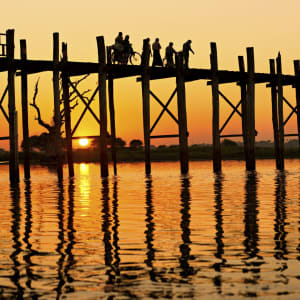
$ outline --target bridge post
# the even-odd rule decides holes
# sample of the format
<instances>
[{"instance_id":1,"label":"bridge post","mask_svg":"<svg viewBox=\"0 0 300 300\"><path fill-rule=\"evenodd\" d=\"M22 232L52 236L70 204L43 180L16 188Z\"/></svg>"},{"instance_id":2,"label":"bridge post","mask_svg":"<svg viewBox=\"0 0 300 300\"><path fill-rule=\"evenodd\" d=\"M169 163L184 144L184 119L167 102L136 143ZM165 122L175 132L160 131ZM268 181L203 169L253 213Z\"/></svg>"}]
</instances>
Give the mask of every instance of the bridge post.
<instances>
[{"instance_id":1,"label":"bridge post","mask_svg":"<svg viewBox=\"0 0 300 300\"><path fill-rule=\"evenodd\" d=\"M177 96L178 117L179 133L179 140L180 156L181 174L187 174L189 170L188 147L187 119L186 110L186 104L185 83L183 65L183 54L181 51L176 57L176 74Z\"/></svg>"},{"instance_id":2,"label":"bridge post","mask_svg":"<svg viewBox=\"0 0 300 300\"><path fill-rule=\"evenodd\" d=\"M218 74L217 76L218 69L217 50L216 43L212 42L210 44L211 48L210 61L211 64L212 82L211 86L212 90L212 107L213 111L212 122L213 146L213 168L214 172L221 172L221 148L220 141L219 118L219 96L218 92L219 86Z\"/></svg>"},{"instance_id":3,"label":"bridge post","mask_svg":"<svg viewBox=\"0 0 300 300\"><path fill-rule=\"evenodd\" d=\"M28 86L27 73L24 69L21 72L21 88L22 110L22 118L23 134L24 168L24 175L25 179L29 179L30 177L30 143L29 139L28 116ZM27 53L26 40L20 40L20 53L21 59L24 63L27 59Z\"/></svg>"},{"instance_id":4,"label":"bridge post","mask_svg":"<svg viewBox=\"0 0 300 300\"><path fill-rule=\"evenodd\" d=\"M143 112L143 120L144 138L145 160L145 172L147 175L151 174L151 170L150 149L150 80L149 67L150 51L150 47L149 42L145 39L143 45L142 62L143 70L141 78L142 86L142 90Z\"/></svg>"},{"instance_id":5,"label":"bridge post","mask_svg":"<svg viewBox=\"0 0 300 300\"><path fill-rule=\"evenodd\" d=\"M241 103L242 111L242 127L243 139L244 149L245 161L248 162L249 160L248 156L248 152L247 150L249 146L248 145L248 139L246 138L247 132L247 117L246 100L247 94L246 90L247 90L245 78L241 78L240 83L241 97L242 105ZM238 57L239 66L239 70L241 74L245 75L245 67L243 55Z\"/></svg>"},{"instance_id":6,"label":"bridge post","mask_svg":"<svg viewBox=\"0 0 300 300\"><path fill-rule=\"evenodd\" d=\"M9 121L9 130L10 152L9 161L10 179L11 183L19 183L19 164L18 141L18 130L17 113L15 105L15 77L14 54L14 30L12 29L6 31L7 49L8 71L8 99Z\"/></svg>"},{"instance_id":7,"label":"bridge post","mask_svg":"<svg viewBox=\"0 0 300 300\"><path fill-rule=\"evenodd\" d=\"M59 71L57 70L57 66L59 62L59 33L53 33L53 62L54 66L53 75L53 86L54 106L54 110L55 142L55 146L57 169L57 175L60 181L63 177L63 152L61 136L61 121L60 102L60 98L59 75Z\"/></svg>"},{"instance_id":8,"label":"bridge post","mask_svg":"<svg viewBox=\"0 0 300 300\"><path fill-rule=\"evenodd\" d=\"M256 169L255 154L255 80L254 75L255 71L254 60L254 47L247 47L247 70L248 74L247 83L247 88L245 108L245 137L246 141L245 145L246 149L246 168L249 172Z\"/></svg>"},{"instance_id":9,"label":"bridge post","mask_svg":"<svg viewBox=\"0 0 300 300\"><path fill-rule=\"evenodd\" d=\"M104 40L104 36L97 36L98 57L99 67L98 73L99 95L99 99L100 121L100 155L101 173L101 177L107 177L109 173L108 170L108 164L107 141L107 109L106 86L106 74L105 70L106 62L106 52Z\"/></svg>"},{"instance_id":10,"label":"bridge post","mask_svg":"<svg viewBox=\"0 0 300 300\"><path fill-rule=\"evenodd\" d=\"M114 98L114 82L113 78L109 78L108 81L109 104L110 119L111 135L111 149L114 172L114 175L117 175L117 166L116 147L116 136L115 121L115 117Z\"/></svg>"},{"instance_id":11,"label":"bridge post","mask_svg":"<svg viewBox=\"0 0 300 300\"><path fill-rule=\"evenodd\" d=\"M294 63L294 70L296 78L295 91L296 89L296 103L297 111L296 109L297 121L298 137L299 149L300 152L300 62L299 60L295 60Z\"/></svg>"},{"instance_id":12,"label":"bridge post","mask_svg":"<svg viewBox=\"0 0 300 300\"><path fill-rule=\"evenodd\" d=\"M67 71L63 71L62 74L62 83L63 93L64 111L65 125L66 137L67 159L68 162L69 176L72 177L74 176L74 167L73 163L72 146L71 122L70 100L69 91L69 76ZM67 44L63 42L62 47L63 63L67 63L68 59L67 50Z\"/></svg>"},{"instance_id":13,"label":"bridge post","mask_svg":"<svg viewBox=\"0 0 300 300\"><path fill-rule=\"evenodd\" d=\"M283 109L283 97L282 76L282 70L281 57L280 53L279 53L276 59L277 79L277 83L278 103L278 125L279 145L279 169L282 170L284 169L284 130Z\"/></svg>"},{"instance_id":14,"label":"bridge post","mask_svg":"<svg viewBox=\"0 0 300 300\"><path fill-rule=\"evenodd\" d=\"M276 163L276 167L277 169L281 169L281 164L279 146L279 142L278 121L278 111L277 106L278 108L277 97L277 90L276 83L272 82L271 83L271 93L272 113L273 134L274 136L274 146ZM274 75L276 74L275 67L275 63L274 59L270 59L269 61L270 67L270 74Z\"/></svg>"}]
</instances>

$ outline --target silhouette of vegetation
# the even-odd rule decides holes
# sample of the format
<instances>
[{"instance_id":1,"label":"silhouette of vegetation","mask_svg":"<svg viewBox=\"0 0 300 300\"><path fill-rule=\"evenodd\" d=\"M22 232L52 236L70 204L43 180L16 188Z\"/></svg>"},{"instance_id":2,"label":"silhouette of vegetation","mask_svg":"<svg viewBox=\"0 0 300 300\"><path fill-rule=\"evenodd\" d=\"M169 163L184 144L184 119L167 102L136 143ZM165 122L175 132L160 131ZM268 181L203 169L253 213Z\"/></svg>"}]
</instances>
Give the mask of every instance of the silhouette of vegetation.
<instances>
[{"instance_id":1,"label":"silhouette of vegetation","mask_svg":"<svg viewBox=\"0 0 300 300\"><path fill-rule=\"evenodd\" d=\"M138 149L142 148L143 142L141 140L135 139L131 141L130 142L130 148L134 149Z\"/></svg>"}]
</instances>

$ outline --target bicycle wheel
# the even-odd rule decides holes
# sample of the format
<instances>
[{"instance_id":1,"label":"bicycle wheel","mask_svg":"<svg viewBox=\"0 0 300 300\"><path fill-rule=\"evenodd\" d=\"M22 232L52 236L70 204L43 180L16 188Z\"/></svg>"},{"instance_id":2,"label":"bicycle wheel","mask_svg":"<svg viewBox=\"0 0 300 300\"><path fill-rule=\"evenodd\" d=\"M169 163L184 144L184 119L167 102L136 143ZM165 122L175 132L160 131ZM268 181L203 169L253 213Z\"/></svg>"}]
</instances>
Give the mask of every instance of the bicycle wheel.
<instances>
[{"instance_id":1,"label":"bicycle wheel","mask_svg":"<svg viewBox=\"0 0 300 300\"><path fill-rule=\"evenodd\" d=\"M129 60L132 65L140 65L141 63L141 55L137 52L133 52L132 56L131 54Z\"/></svg>"}]
</instances>

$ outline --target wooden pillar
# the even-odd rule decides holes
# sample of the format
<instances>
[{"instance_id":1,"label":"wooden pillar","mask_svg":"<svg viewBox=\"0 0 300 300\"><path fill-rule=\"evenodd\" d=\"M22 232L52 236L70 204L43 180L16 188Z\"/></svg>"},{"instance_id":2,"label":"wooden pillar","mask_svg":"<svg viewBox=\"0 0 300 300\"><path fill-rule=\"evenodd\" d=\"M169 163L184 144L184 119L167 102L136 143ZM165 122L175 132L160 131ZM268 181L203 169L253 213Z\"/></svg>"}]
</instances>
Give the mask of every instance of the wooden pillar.
<instances>
[{"instance_id":1,"label":"wooden pillar","mask_svg":"<svg viewBox=\"0 0 300 300\"><path fill-rule=\"evenodd\" d=\"M276 84L275 82L271 82L271 92L272 112L272 122L273 126L274 144L274 148L276 163L276 167L277 169L281 169L281 161L279 153L279 142L278 121L278 114L277 105L278 107L277 98L277 91ZM274 59L270 59L269 61L270 67L270 74L274 75L274 77L276 72L275 69L275 63Z\"/></svg>"},{"instance_id":2,"label":"wooden pillar","mask_svg":"<svg viewBox=\"0 0 300 300\"><path fill-rule=\"evenodd\" d=\"M296 78L295 91L296 89L296 103L297 109L296 113L297 117L297 123L298 135L299 153L300 151L300 62L299 60L295 60L294 63L294 70Z\"/></svg>"},{"instance_id":3,"label":"wooden pillar","mask_svg":"<svg viewBox=\"0 0 300 300\"><path fill-rule=\"evenodd\" d=\"M212 85L211 83L212 91L212 107L213 111L212 122L213 146L213 168L214 172L221 172L221 148L220 141L219 118L219 96L218 91L219 87L218 78L218 74L217 76L218 69L217 50L216 43L213 42L209 45L211 46L211 50L210 59L211 65Z\"/></svg>"},{"instance_id":4,"label":"wooden pillar","mask_svg":"<svg viewBox=\"0 0 300 300\"><path fill-rule=\"evenodd\" d=\"M30 142L29 138L28 115L28 86L27 73L24 69L21 72L21 88L22 110L22 118L23 134L24 168L24 175L25 179L29 179L30 177ZM26 62L27 58L27 53L26 40L21 40L20 43L20 50L21 58L22 62Z\"/></svg>"},{"instance_id":5,"label":"wooden pillar","mask_svg":"<svg viewBox=\"0 0 300 300\"><path fill-rule=\"evenodd\" d=\"M107 177L109 173L108 172L108 165L107 142L107 110L106 87L106 74L105 70L106 62L106 53L104 40L104 36L98 36L97 39L98 54L99 68L98 76L99 92L99 98L100 120L100 155L101 173L101 177Z\"/></svg>"},{"instance_id":6,"label":"wooden pillar","mask_svg":"<svg viewBox=\"0 0 300 300\"><path fill-rule=\"evenodd\" d=\"M116 148L116 138L115 121L115 117L114 98L114 82L112 78L109 78L108 81L109 102L110 119L111 135L111 148L112 158L114 170L114 175L117 175L117 167Z\"/></svg>"},{"instance_id":7,"label":"wooden pillar","mask_svg":"<svg viewBox=\"0 0 300 300\"><path fill-rule=\"evenodd\" d=\"M250 46L247 50L247 69L248 73L247 84L247 89L246 102L245 107L246 113L245 128L246 126L245 135L245 139L247 140L246 145L246 169L250 171L255 170L256 166L255 157L255 80L254 75L255 71L254 64L254 48Z\"/></svg>"},{"instance_id":8,"label":"wooden pillar","mask_svg":"<svg viewBox=\"0 0 300 300\"><path fill-rule=\"evenodd\" d=\"M278 55L276 59L277 83L278 103L278 126L279 146L279 164L278 169L283 170L284 168L284 130L283 109L283 96L282 77L282 73L281 56L279 52Z\"/></svg>"},{"instance_id":9,"label":"wooden pillar","mask_svg":"<svg viewBox=\"0 0 300 300\"><path fill-rule=\"evenodd\" d=\"M143 70L141 79L142 87L143 114L143 120L144 138L145 160L145 172L147 175L151 174L151 170L150 147L150 77L149 70L150 48L149 40L145 38L143 46L142 61Z\"/></svg>"},{"instance_id":10,"label":"wooden pillar","mask_svg":"<svg viewBox=\"0 0 300 300\"><path fill-rule=\"evenodd\" d=\"M59 72L57 68L59 61L59 33L53 33L53 62L54 66L53 77L53 85L54 107L54 115L55 137L55 145L57 169L57 174L59 179L63 179L63 150L61 136L61 124L60 101L60 97L59 76Z\"/></svg>"},{"instance_id":11,"label":"wooden pillar","mask_svg":"<svg viewBox=\"0 0 300 300\"><path fill-rule=\"evenodd\" d=\"M243 55L238 57L239 66L239 70L241 74L240 87L241 91L241 95L242 105L241 103L242 111L242 127L243 137L244 151L245 159L246 163L249 159L248 158L248 152L247 150L249 146L248 145L248 139L246 138L247 134L247 128L246 123L247 125L247 121L246 96L247 98L246 78L245 67Z\"/></svg>"},{"instance_id":12,"label":"wooden pillar","mask_svg":"<svg viewBox=\"0 0 300 300\"><path fill-rule=\"evenodd\" d=\"M9 121L9 130L10 152L9 162L10 180L13 183L19 183L19 164L18 141L18 133L17 112L15 106L15 77L14 54L14 30L7 30L6 34L7 48L8 73L8 99Z\"/></svg>"},{"instance_id":13,"label":"wooden pillar","mask_svg":"<svg viewBox=\"0 0 300 300\"><path fill-rule=\"evenodd\" d=\"M72 177L74 176L74 167L73 163L72 146L71 122L70 100L69 93L69 82L68 84L69 79L68 72L63 70L62 75L62 83L63 93L64 111L65 125L66 139L67 157L69 173L69 176ZM66 64L68 60L67 48L67 44L63 42L62 47L63 63Z\"/></svg>"},{"instance_id":14,"label":"wooden pillar","mask_svg":"<svg viewBox=\"0 0 300 300\"><path fill-rule=\"evenodd\" d=\"M180 156L181 174L187 174L189 169L188 149L187 126L186 103L185 85L183 65L183 54L181 51L176 57L176 74L177 96L178 117L179 133L179 140Z\"/></svg>"}]
</instances>

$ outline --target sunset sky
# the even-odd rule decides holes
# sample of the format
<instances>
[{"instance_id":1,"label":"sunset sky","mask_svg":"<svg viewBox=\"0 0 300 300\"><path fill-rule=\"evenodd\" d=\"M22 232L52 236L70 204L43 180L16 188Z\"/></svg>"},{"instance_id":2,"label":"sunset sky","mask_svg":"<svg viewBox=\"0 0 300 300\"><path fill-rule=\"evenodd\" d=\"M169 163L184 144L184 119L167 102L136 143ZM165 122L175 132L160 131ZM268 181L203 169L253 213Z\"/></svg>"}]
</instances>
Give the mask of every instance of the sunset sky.
<instances>
[{"instance_id":1,"label":"sunset sky","mask_svg":"<svg viewBox=\"0 0 300 300\"><path fill-rule=\"evenodd\" d=\"M97 62L96 36L104 35L106 44L110 45L119 31L129 35L135 51L141 52L143 38L150 37L152 41L159 36L163 49L162 56L167 45L172 40L177 51L187 39L191 39L195 55L191 57L191 67L209 68L210 41L217 42L220 69L238 70L238 55L245 55L247 46L255 47L256 72L269 72L269 58L275 58L279 50L282 54L283 72L287 74L293 74L293 59L300 59L300 17L300 0L288 0L284 2L277 0L228 1L214 0L207 1L191 0L183 1L159 0L101 1L97 0L79 1L59 0L45 1L29 0L23 1L11 0L1 4L1 32L14 27L16 40L16 57L19 57L19 39L27 39L28 59L52 59L52 32L60 32L60 40L68 43L69 60ZM143 139L141 85L132 77L115 81L116 123L117 135L127 141L137 138ZM211 91L204 80L186 84L186 93L190 144L211 142ZM258 140L272 139L270 91L264 84L256 85L256 128L258 132ZM29 97L31 101L36 80L40 77L40 89L37 101L40 105L45 120L51 122L53 102L51 72L29 76ZM151 82L151 89L162 101L166 102L175 87L175 78ZM78 128L77 135L99 135L98 127L87 112L85 122ZM176 124L166 115L153 134L177 134ZM235 103L239 101L239 88L234 84L226 84L219 89ZM240 118L236 115L224 133L241 133ZM42 130L34 119L35 111L30 106L30 134L40 134ZM231 111L228 105L221 100L221 125ZM93 74L81 89L95 89L97 81L97 76ZM19 113L19 124L21 124L20 93L20 82L17 77L16 82L17 108ZM152 124L160 111L160 107L152 99L151 104ZM3 116L0 115L0 124L1 136L8 136L8 127ZM284 96L295 103L295 91L290 88L284 88ZM6 73L1 73L0 78L0 94L4 90L6 83ZM156 144L177 144L176 139L151 141ZM80 105L72 115L73 124L84 107ZM294 118L285 131L296 132ZM176 115L176 98L171 106ZM97 97L93 108L98 114ZM20 142L22 139L21 126L19 126ZM6 147L3 142L0 147Z\"/></svg>"}]
</instances>

